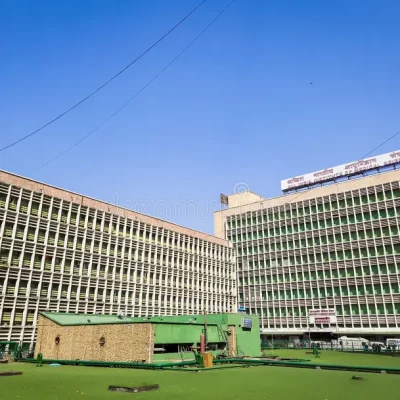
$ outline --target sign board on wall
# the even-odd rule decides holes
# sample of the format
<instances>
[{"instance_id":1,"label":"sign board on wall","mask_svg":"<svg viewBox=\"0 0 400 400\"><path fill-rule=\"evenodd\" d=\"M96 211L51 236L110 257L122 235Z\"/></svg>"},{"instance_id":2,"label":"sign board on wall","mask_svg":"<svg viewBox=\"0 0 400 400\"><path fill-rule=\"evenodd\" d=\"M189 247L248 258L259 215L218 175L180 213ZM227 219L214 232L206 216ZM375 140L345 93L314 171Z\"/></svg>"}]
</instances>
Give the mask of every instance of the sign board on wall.
<instances>
[{"instance_id":1,"label":"sign board on wall","mask_svg":"<svg viewBox=\"0 0 400 400\"><path fill-rule=\"evenodd\" d=\"M340 177L353 175L365 171L398 163L400 163L400 151L395 151L393 152L376 156L330 168L306 174L281 181L281 190L284 191L301 187L309 186L318 183L329 181Z\"/></svg>"},{"instance_id":2,"label":"sign board on wall","mask_svg":"<svg viewBox=\"0 0 400 400\"><path fill-rule=\"evenodd\" d=\"M242 322L242 328L252 328L252 319L250 318L243 317Z\"/></svg>"},{"instance_id":3,"label":"sign board on wall","mask_svg":"<svg viewBox=\"0 0 400 400\"><path fill-rule=\"evenodd\" d=\"M336 323L337 320L336 315L336 310L334 309L310 309L309 311L308 309L309 322L312 324L329 324Z\"/></svg>"}]
</instances>

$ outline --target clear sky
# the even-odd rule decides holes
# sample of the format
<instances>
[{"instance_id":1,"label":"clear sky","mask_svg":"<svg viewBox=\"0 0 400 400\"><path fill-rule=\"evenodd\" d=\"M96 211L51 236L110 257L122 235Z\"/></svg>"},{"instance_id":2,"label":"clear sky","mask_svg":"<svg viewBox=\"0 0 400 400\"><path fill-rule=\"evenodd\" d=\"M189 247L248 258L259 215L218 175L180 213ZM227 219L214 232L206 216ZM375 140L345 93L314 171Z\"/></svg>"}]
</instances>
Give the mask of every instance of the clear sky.
<instances>
[{"instance_id":1,"label":"clear sky","mask_svg":"<svg viewBox=\"0 0 400 400\"><path fill-rule=\"evenodd\" d=\"M209 0L192 17L150 53L90 100L39 134L0 154L0 168L96 198L132 208L194 228L213 233L213 215L220 193L231 193L237 188L245 187L266 197L279 196L281 179L356 160L400 129L400 2L381 0L308 0L239 0L169 69L117 116L74 150L45 168L34 172L35 168L52 158L94 128L118 108L155 75L227 4L230 0ZM48 1L2 0L0 7L0 147L32 131L68 108L116 73L161 36L201 0ZM374 153L379 154L400 148L400 136Z\"/></svg>"}]
</instances>

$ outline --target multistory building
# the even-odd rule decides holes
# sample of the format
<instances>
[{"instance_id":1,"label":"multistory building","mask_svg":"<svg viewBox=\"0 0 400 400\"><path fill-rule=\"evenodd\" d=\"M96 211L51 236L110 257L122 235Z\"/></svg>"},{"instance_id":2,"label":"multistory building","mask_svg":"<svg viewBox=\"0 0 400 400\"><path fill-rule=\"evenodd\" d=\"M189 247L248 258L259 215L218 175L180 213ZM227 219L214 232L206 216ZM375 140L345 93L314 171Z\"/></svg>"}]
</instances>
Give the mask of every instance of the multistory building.
<instances>
[{"instance_id":1,"label":"multistory building","mask_svg":"<svg viewBox=\"0 0 400 400\"><path fill-rule=\"evenodd\" d=\"M288 192L277 198L266 199L251 192L246 192L228 196L228 208L215 213L215 235L232 241L236 251L238 274L238 304L241 309L260 316L261 329L264 334L307 336L311 332L342 334L387 335L400 334L400 170L393 170L379 174L362 176L355 179L336 180L318 186L314 183L312 188L303 187L301 192ZM305 181L302 176L291 182Z\"/></svg>"},{"instance_id":2,"label":"multistory building","mask_svg":"<svg viewBox=\"0 0 400 400\"><path fill-rule=\"evenodd\" d=\"M174 315L207 313L228 313L236 310L236 267L233 247L224 239L218 238L123 208L15 175L0 171L0 341L12 340L31 343L35 340L38 311L49 311L136 316Z\"/></svg>"}]
</instances>

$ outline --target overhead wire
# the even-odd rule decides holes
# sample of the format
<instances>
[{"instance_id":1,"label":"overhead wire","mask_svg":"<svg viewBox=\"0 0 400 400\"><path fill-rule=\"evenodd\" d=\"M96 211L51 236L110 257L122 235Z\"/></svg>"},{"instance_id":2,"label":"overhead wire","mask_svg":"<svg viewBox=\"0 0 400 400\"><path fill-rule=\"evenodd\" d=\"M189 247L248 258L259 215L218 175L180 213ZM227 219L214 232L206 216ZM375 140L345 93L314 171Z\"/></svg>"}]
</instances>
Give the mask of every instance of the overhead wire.
<instances>
[{"instance_id":1,"label":"overhead wire","mask_svg":"<svg viewBox=\"0 0 400 400\"><path fill-rule=\"evenodd\" d=\"M227 10L236 0L231 0L192 40L167 64L148 82L126 102L107 118L91 131L61 153L35 169L31 172L35 172L40 169L50 164L58 159L80 144L108 122L128 105L149 86L163 73L188 49L220 18Z\"/></svg>"},{"instance_id":2,"label":"overhead wire","mask_svg":"<svg viewBox=\"0 0 400 400\"><path fill-rule=\"evenodd\" d=\"M371 154L380 148L385 144L400 134L400 131L397 132L391 136L387 139L372 150L363 156L361 159L364 159Z\"/></svg>"},{"instance_id":3,"label":"overhead wire","mask_svg":"<svg viewBox=\"0 0 400 400\"><path fill-rule=\"evenodd\" d=\"M98 87L93 91L65 111L60 114L37 129L15 141L10 143L4 147L0 148L0 152L4 151L18 144L35 135L44 129L63 117L86 101L122 74L134 64L138 61L148 53L162 41L168 36L177 28L197 10L208 0L203 0L177 23L155 42L137 57L128 64L122 69L105 82Z\"/></svg>"}]
</instances>

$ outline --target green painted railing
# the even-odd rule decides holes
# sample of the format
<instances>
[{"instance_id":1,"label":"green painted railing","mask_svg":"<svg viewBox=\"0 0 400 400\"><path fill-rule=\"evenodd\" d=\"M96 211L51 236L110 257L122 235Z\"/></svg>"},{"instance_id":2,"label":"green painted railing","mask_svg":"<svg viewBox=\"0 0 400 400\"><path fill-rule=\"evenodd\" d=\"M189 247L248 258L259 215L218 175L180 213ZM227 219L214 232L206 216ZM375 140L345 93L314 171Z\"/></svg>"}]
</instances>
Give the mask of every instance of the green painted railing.
<instances>
[{"instance_id":1,"label":"green painted railing","mask_svg":"<svg viewBox=\"0 0 400 400\"><path fill-rule=\"evenodd\" d=\"M400 374L400 368L388 367L378 367L354 366L335 364L327 364L292 361L281 361L265 359L249 358L231 358L215 360L212 362L215 364L241 364L251 366L275 366L313 369L330 370L336 370L371 373L379 373ZM43 364L48 364L57 363L63 365L90 366L103 367L129 368L152 369L167 369L173 367L178 370L182 367L197 365L195 361L170 362L154 363L120 362L105 362L101 361L73 360L43 359ZM17 358L16 360L20 362L31 363L36 363L37 359L29 359Z\"/></svg>"},{"instance_id":2,"label":"green painted railing","mask_svg":"<svg viewBox=\"0 0 400 400\"><path fill-rule=\"evenodd\" d=\"M42 364L50 364L57 363L63 365L91 366L104 367L132 368L155 369L161 369L167 367L175 367L192 366L196 364L195 361L174 362L152 363L146 363L124 362L107 362L99 361L77 360L69 360L47 359L43 359ZM24 359L20 358L16 360L20 362L31 363L37 363L37 359Z\"/></svg>"}]
</instances>

